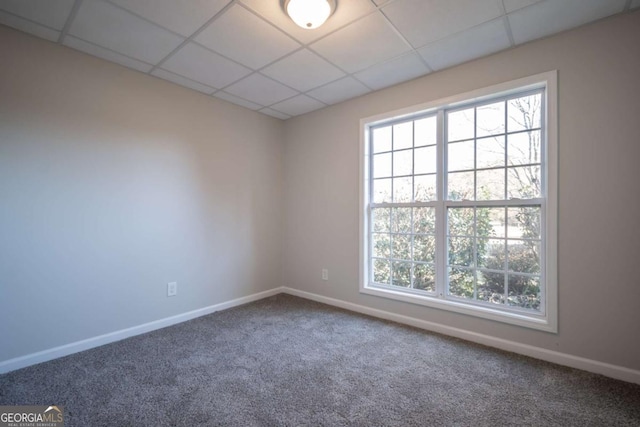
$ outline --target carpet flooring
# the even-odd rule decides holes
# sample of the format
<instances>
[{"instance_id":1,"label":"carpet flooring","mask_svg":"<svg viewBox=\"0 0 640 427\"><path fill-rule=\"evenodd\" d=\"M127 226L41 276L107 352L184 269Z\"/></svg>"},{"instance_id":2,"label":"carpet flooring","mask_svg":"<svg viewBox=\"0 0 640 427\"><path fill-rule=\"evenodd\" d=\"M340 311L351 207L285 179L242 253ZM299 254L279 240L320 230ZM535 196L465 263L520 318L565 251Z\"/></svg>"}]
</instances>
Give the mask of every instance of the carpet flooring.
<instances>
[{"instance_id":1,"label":"carpet flooring","mask_svg":"<svg viewBox=\"0 0 640 427\"><path fill-rule=\"evenodd\" d=\"M9 373L0 376L0 405L32 404L65 406L66 426L496 426L514 425L545 426L640 426L640 386L528 358L282 294L264 300L205 316L191 321Z\"/></svg>"}]
</instances>

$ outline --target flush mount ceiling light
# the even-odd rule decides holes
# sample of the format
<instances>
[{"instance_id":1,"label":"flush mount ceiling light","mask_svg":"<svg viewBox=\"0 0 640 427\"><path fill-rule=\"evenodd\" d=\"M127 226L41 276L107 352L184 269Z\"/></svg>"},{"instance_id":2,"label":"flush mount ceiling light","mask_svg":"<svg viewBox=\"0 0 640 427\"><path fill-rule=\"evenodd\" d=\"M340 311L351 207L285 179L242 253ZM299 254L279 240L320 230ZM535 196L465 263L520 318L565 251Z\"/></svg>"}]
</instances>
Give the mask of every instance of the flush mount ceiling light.
<instances>
[{"instance_id":1,"label":"flush mount ceiling light","mask_svg":"<svg viewBox=\"0 0 640 427\"><path fill-rule=\"evenodd\" d=\"M289 16L296 24L305 29L314 29L319 27L326 21L328 17L332 15L336 8L337 0L284 0L284 9Z\"/></svg>"}]
</instances>

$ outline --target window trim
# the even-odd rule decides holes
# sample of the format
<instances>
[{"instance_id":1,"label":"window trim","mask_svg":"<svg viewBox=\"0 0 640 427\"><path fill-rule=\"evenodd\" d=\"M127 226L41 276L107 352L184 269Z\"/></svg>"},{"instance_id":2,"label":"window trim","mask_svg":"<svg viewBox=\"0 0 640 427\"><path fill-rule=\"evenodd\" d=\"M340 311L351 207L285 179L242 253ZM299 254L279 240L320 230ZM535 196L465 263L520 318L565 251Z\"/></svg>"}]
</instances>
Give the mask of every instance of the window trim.
<instances>
[{"instance_id":1,"label":"window trim","mask_svg":"<svg viewBox=\"0 0 640 427\"><path fill-rule=\"evenodd\" d=\"M360 119L359 202L359 239L359 289L361 293L487 319L518 326L554 333L558 333L557 250L558 220L558 114L557 69L542 73L455 95L441 99L365 118ZM540 88L544 88L543 105L543 114L546 113L546 127L542 136L545 149L541 157L544 193L541 209L545 219L542 234L545 255L542 276L545 282L544 299L544 306L541 314L502 310L483 305L477 305L472 302L461 302L438 296L422 295L380 287L369 286L369 262L370 228L368 210L370 191L370 176L371 159L369 137L369 129L378 125L402 121L431 113L444 114L444 109L450 109ZM439 201L444 200L443 189L443 173L437 173ZM443 161L443 144L437 144L438 163ZM438 120L437 133L443 134L442 124L444 120ZM445 233L444 227L435 231L438 239ZM446 263L446 260L440 259L437 263ZM445 165L438 164L439 169Z\"/></svg>"}]
</instances>

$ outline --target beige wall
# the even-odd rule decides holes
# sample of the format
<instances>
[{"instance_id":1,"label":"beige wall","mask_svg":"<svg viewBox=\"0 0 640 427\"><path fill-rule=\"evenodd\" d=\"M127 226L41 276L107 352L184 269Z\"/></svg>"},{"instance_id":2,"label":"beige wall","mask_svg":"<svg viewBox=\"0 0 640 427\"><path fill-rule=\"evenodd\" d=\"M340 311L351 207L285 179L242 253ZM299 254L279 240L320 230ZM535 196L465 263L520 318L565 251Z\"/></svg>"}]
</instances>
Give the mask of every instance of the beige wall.
<instances>
[{"instance_id":1,"label":"beige wall","mask_svg":"<svg viewBox=\"0 0 640 427\"><path fill-rule=\"evenodd\" d=\"M0 361L156 320L281 286L280 253L282 186L282 122L198 93L0 26L0 273ZM166 297L166 284L171 281L179 282L178 296Z\"/></svg>"},{"instance_id":2,"label":"beige wall","mask_svg":"<svg viewBox=\"0 0 640 427\"><path fill-rule=\"evenodd\" d=\"M640 342L638 338L640 289L640 205L638 185L640 181L640 12L635 12L532 43L303 116L285 121L285 231L283 261L285 285L317 294L501 338L640 370ZM362 118L554 69L559 71L559 334L551 334L358 293L358 237L359 122ZM320 273L323 267L329 268L330 282L322 282Z\"/></svg>"}]
</instances>

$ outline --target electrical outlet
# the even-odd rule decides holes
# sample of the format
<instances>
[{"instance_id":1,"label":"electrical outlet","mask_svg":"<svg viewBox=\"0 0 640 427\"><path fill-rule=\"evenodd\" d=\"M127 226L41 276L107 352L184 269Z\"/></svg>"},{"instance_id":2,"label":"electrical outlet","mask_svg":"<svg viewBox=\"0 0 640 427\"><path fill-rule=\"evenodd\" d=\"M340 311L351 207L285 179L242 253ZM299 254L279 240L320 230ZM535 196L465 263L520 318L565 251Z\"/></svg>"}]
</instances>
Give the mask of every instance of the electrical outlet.
<instances>
[{"instance_id":1,"label":"electrical outlet","mask_svg":"<svg viewBox=\"0 0 640 427\"><path fill-rule=\"evenodd\" d=\"M167 296L169 297L178 295L177 294L177 286L178 286L177 282L171 282L167 284Z\"/></svg>"},{"instance_id":2,"label":"electrical outlet","mask_svg":"<svg viewBox=\"0 0 640 427\"><path fill-rule=\"evenodd\" d=\"M322 280L327 281L329 280L328 273L328 269L322 269Z\"/></svg>"}]
</instances>

